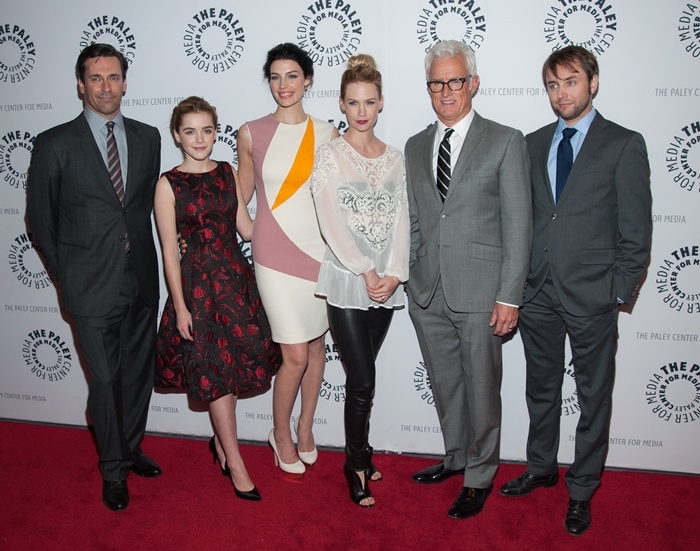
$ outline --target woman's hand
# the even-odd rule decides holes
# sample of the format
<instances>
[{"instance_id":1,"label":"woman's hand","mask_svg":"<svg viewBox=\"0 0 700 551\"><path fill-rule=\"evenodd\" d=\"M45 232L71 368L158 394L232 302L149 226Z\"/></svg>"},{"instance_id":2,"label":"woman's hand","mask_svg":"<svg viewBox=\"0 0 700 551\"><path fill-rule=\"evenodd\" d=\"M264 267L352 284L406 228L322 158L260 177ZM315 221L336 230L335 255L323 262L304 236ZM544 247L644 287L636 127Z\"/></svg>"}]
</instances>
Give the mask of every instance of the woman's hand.
<instances>
[{"instance_id":1,"label":"woman's hand","mask_svg":"<svg viewBox=\"0 0 700 551\"><path fill-rule=\"evenodd\" d=\"M393 295L400 283L400 280L395 276L389 275L378 279L375 285L367 285L368 296L374 301L380 303L384 303Z\"/></svg>"},{"instance_id":2,"label":"woman's hand","mask_svg":"<svg viewBox=\"0 0 700 551\"><path fill-rule=\"evenodd\" d=\"M177 236L178 240L179 254L179 258L181 259L183 258L187 251L187 243L180 233L178 233Z\"/></svg>"},{"instance_id":3,"label":"woman's hand","mask_svg":"<svg viewBox=\"0 0 700 551\"><path fill-rule=\"evenodd\" d=\"M182 338L191 341L193 340L192 325L192 317L190 311L186 308L181 309L183 310L176 311L177 328Z\"/></svg>"},{"instance_id":4,"label":"woman's hand","mask_svg":"<svg viewBox=\"0 0 700 551\"><path fill-rule=\"evenodd\" d=\"M379 277L374 269L372 269L362 274L365 281L366 285L368 289L378 284L379 284L381 278Z\"/></svg>"}]
</instances>

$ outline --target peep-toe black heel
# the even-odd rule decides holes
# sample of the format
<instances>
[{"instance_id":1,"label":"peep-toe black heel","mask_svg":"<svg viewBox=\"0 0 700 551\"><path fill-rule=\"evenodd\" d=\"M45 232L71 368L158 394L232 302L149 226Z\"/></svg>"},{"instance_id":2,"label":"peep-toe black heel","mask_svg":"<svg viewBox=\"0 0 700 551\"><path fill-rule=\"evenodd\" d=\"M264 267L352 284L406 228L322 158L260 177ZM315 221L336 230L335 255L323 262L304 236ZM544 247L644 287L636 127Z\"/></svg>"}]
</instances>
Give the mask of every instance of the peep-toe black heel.
<instances>
[{"instance_id":1,"label":"peep-toe black heel","mask_svg":"<svg viewBox=\"0 0 700 551\"><path fill-rule=\"evenodd\" d=\"M374 506L374 503L367 505L362 505L361 501L365 499L373 497L369 488L369 480L368 471L365 471L365 484L363 488L362 482L357 472L356 472L346 464L344 466L344 474L349 488L351 500L356 504L366 508L370 508Z\"/></svg>"},{"instance_id":2,"label":"peep-toe black heel","mask_svg":"<svg viewBox=\"0 0 700 551\"><path fill-rule=\"evenodd\" d=\"M369 445L369 467L367 470L367 475L369 479L373 482L378 482L383 479L383 475L379 470L372 462L373 448ZM379 478L373 478L373 476L378 473L380 475Z\"/></svg>"},{"instance_id":3,"label":"peep-toe black heel","mask_svg":"<svg viewBox=\"0 0 700 551\"><path fill-rule=\"evenodd\" d=\"M209 442L209 448L213 456L213 461L215 465L219 460L216 448L215 441L215 436L212 437ZM220 464L221 472L222 475L230 479L231 473L225 462L222 464Z\"/></svg>"}]
</instances>

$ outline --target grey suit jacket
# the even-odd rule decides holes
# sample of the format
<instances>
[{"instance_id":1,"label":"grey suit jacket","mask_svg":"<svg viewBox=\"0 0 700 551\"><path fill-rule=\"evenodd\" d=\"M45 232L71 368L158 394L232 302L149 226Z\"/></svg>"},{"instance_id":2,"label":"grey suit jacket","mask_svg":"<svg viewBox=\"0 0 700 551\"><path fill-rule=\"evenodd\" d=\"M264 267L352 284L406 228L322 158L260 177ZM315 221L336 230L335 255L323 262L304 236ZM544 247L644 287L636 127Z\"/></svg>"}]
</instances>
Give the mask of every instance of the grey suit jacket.
<instances>
[{"instance_id":1,"label":"grey suit jacket","mask_svg":"<svg viewBox=\"0 0 700 551\"><path fill-rule=\"evenodd\" d=\"M426 307L431 301L440 278L447 305L455 311L465 313L492 312L495 301L518 305L522 303L524 286L527 275L532 231L529 165L524 138L520 132L483 118L476 112L454 169L444 205L437 191L432 162L432 150L437 123L407 140L405 151L411 232L411 251L408 287L411 297L419 306Z\"/></svg>"},{"instance_id":2,"label":"grey suit jacket","mask_svg":"<svg viewBox=\"0 0 700 551\"><path fill-rule=\"evenodd\" d=\"M524 300L529 301L536 295L550 274L562 305L570 314L578 316L596 315L616 307L618 298L629 303L646 267L649 256L652 232L650 173L645 143L642 136L607 120L597 113L580 150L559 201L555 205L547 169L547 160L557 122L546 126L527 136L527 141L532 173L534 232L529 278Z\"/></svg>"},{"instance_id":3,"label":"grey suit jacket","mask_svg":"<svg viewBox=\"0 0 700 551\"><path fill-rule=\"evenodd\" d=\"M87 121L82 113L77 118L39 134L35 140L28 178L28 217L30 229L59 285L65 309L71 313L83 316L99 316L108 313L117 301L124 270L125 258L123 236L128 231L130 248L140 292L145 303L150 306L157 304L159 291L158 264L153 238L151 218L155 188L160 166L160 135L157 129L124 117L128 149L128 170L124 208L120 203Z\"/></svg>"}]
</instances>

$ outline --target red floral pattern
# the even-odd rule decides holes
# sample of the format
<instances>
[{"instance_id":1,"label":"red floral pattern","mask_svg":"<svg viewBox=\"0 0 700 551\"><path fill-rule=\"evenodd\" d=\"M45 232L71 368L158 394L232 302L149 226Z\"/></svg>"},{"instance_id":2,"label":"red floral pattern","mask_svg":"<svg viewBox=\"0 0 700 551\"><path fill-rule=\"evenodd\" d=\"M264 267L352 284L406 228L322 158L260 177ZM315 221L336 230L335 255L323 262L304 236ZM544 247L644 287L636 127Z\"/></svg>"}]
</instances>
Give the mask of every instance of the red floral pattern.
<instances>
[{"instance_id":1,"label":"red floral pattern","mask_svg":"<svg viewBox=\"0 0 700 551\"><path fill-rule=\"evenodd\" d=\"M253 269L240 250L235 231L235 222L238 205L231 165L222 162L211 172L200 174L183 173L175 169L165 173L175 195L177 227L189 247L181 262L183 292L193 318L194 342L181 339L176 327L176 317L171 297L167 299L158 334L155 379L155 387L187 389L190 398L200 401L211 401L229 393L240 395L253 391L259 393L267 389L281 362L281 356L278 345L272 341L270 326L257 290Z\"/></svg>"}]
</instances>

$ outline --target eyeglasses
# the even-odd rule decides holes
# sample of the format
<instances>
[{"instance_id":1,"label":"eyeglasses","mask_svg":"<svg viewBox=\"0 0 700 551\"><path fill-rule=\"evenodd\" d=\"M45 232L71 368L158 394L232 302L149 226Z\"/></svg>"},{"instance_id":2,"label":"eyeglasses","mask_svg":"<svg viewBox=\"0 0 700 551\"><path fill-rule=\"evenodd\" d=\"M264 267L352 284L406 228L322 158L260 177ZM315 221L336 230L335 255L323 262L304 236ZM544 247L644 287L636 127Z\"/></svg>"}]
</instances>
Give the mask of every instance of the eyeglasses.
<instances>
[{"instance_id":1,"label":"eyeglasses","mask_svg":"<svg viewBox=\"0 0 700 551\"><path fill-rule=\"evenodd\" d=\"M467 81L472 79L474 75L468 75L467 77L451 79L445 82L443 81L428 81L427 84L428 89L433 93L439 93L443 91L445 84L452 91L458 91L462 89Z\"/></svg>"}]
</instances>

